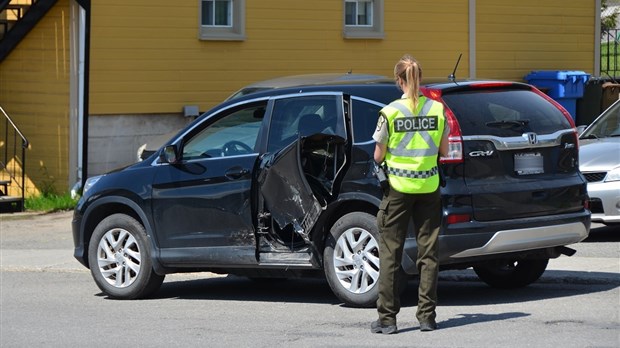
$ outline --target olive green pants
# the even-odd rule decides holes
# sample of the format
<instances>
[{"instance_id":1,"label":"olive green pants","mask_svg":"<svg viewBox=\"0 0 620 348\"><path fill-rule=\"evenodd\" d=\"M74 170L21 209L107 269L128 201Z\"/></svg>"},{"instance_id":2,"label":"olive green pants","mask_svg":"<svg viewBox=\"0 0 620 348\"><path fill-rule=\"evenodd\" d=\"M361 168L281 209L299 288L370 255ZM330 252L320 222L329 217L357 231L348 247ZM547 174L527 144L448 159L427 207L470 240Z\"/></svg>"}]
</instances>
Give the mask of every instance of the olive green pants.
<instances>
[{"instance_id":1,"label":"olive green pants","mask_svg":"<svg viewBox=\"0 0 620 348\"><path fill-rule=\"evenodd\" d=\"M404 244L410 219L413 218L418 251L416 263L420 278L418 293L418 303L416 315L419 321L435 320L435 309L437 304L438 260L438 237L441 220L441 204L439 190L426 194L404 194L391 188L381 203L377 218L380 235L379 240L380 266L379 285L379 295L377 303L377 309L381 323L388 325L396 324L396 316L400 309L400 295L399 274L401 266Z\"/></svg>"}]
</instances>

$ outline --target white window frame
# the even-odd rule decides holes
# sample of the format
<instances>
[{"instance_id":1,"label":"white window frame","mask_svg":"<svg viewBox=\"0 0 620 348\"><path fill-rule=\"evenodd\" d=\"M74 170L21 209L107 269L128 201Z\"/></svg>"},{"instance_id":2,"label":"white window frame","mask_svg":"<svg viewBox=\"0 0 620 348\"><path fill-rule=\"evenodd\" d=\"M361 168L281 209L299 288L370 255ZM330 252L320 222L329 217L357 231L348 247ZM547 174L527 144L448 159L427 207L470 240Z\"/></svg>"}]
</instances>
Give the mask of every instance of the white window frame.
<instances>
[{"instance_id":1,"label":"white window frame","mask_svg":"<svg viewBox=\"0 0 620 348\"><path fill-rule=\"evenodd\" d=\"M198 0L198 11L199 39L204 40L242 41L245 40L245 0L223 0L229 2L229 25L202 25L202 10L203 2L208 1L216 1L214 0Z\"/></svg>"},{"instance_id":2,"label":"white window frame","mask_svg":"<svg viewBox=\"0 0 620 348\"><path fill-rule=\"evenodd\" d=\"M383 25L384 19L384 0L345 0L343 3L343 37L347 39L384 39L384 29ZM371 9L371 23L362 25L346 25L346 7L347 3L356 3L358 8L360 2L372 2Z\"/></svg>"}]
</instances>

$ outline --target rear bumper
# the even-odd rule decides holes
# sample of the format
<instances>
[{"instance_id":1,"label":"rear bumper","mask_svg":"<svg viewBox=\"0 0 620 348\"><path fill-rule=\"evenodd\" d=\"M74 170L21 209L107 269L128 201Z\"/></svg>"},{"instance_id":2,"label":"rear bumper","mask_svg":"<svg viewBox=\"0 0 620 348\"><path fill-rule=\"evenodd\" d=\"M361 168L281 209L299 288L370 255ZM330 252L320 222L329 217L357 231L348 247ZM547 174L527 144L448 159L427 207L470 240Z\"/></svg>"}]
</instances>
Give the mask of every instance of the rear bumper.
<instances>
[{"instance_id":1,"label":"rear bumper","mask_svg":"<svg viewBox=\"0 0 620 348\"><path fill-rule=\"evenodd\" d=\"M497 231L486 244L481 247L471 248L450 256L453 258L463 258L486 255L517 252L519 251L540 249L571 244L579 242L586 238L589 232L589 226L581 222L576 222L572 223L552 226L526 228Z\"/></svg>"},{"instance_id":2,"label":"rear bumper","mask_svg":"<svg viewBox=\"0 0 620 348\"><path fill-rule=\"evenodd\" d=\"M466 268L483 261L512 257L533 257L546 249L569 245L580 242L588 236L590 229L590 212L585 210L576 213L553 215L548 216L486 222L471 221L443 226L439 239L439 261L441 268ZM415 238L408 238L405 243L402 264L404 270L408 273L413 274L417 273L416 261L417 251L417 246Z\"/></svg>"}]
</instances>

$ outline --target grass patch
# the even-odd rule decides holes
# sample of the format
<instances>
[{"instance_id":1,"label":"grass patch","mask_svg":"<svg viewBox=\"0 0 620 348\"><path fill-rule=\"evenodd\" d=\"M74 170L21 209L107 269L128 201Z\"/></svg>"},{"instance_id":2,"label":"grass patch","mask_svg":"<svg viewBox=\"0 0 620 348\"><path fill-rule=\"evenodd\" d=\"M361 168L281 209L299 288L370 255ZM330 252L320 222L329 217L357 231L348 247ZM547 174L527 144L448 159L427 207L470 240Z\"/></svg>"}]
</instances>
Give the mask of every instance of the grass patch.
<instances>
[{"instance_id":1,"label":"grass patch","mask_svg":"<svg viewBox=\"0 0 620 348\"><path fill-rule=\"evenodd\" d=\"M70 210L74 209L78 201L70 197L70 192L62 195L52 194L48 194L36 196L29 197L25 199L24 206L26 211L53 212Z\"/></svg>"}]
</instances>

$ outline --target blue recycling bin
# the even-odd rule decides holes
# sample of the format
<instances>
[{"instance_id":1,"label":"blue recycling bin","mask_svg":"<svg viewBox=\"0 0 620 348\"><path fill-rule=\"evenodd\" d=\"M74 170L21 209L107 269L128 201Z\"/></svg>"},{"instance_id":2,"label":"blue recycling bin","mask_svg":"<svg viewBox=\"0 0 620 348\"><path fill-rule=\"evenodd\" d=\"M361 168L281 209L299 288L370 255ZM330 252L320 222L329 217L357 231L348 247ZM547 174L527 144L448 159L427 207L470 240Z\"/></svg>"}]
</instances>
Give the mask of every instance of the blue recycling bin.
<instances>
[{"instance_id":1,"label":"blue recycling bin","mask_svg":"<svg viewBox=\"0 0 620 348\"><path fill-rule=\"evenodd\" d=\"M576 101L583 97L585 84L589 80L590 75L582 71L541 70L539 71L533 71L529 74L525 76L525 80L538 88L545 90L548 95L564 107L571 115L574 121L576 118Z\"/></svg>"}]
</instances>

